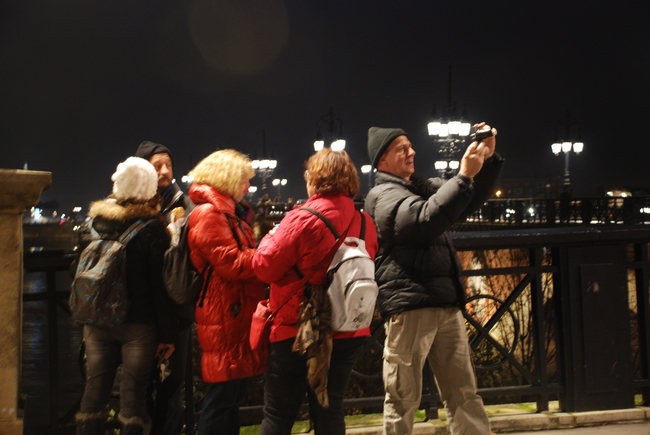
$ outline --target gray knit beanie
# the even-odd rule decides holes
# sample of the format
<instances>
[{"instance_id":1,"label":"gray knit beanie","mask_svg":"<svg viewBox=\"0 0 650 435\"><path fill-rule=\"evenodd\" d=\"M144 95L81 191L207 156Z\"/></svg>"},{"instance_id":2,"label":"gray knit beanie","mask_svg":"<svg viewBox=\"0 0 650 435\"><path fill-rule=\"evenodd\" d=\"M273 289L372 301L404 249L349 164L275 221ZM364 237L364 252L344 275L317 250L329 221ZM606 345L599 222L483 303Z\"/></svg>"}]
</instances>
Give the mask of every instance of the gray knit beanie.
<instances>
[{"instance_id":1,"label":"gray knit beanie","mask_svg":"<svg viewBox=\"0 0 650 435\"><path fill-rule=\"evenodd\" d=\"M386 149L396 137L403 135L408 136L405 131L399 128L391 128L371 127L368 131L368 154L374 168L376 168L379 161Z\"/></svg>"}]
</instances>

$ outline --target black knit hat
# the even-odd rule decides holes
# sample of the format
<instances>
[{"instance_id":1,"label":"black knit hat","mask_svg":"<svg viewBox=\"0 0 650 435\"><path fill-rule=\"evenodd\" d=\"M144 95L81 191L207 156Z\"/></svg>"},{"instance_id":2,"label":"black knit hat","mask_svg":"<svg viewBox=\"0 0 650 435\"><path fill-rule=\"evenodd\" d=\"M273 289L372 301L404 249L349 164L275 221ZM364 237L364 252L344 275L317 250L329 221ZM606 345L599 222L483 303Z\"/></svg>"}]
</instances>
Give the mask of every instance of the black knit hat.
<instances>
[{"instance_id":1,"label":"black knit hat","mask_svg":"<svg viewBox=\"0 0 650 435\"><path fill-rule=\"evenodd\" d=\"M368 131L368 154L374 168L376 168L379 161L386 149L396 137L403 135L408 137L405 131L399 128L391 128L371 127Z\"/></svg>"},{"instance_id":2,"label":"black knit hat","mask_svg":"<svg viewBox=\"0 0 650 435\"><path fill-rule=\"evenodd\" d=\"M155 154L167 153L172 161L173 166L173 158L171 153L168 148L163 145L159 144L149 141L143 141L139 146L135 153L135 157L140 157L148 161Z\"/></svg>"}]
</instances>

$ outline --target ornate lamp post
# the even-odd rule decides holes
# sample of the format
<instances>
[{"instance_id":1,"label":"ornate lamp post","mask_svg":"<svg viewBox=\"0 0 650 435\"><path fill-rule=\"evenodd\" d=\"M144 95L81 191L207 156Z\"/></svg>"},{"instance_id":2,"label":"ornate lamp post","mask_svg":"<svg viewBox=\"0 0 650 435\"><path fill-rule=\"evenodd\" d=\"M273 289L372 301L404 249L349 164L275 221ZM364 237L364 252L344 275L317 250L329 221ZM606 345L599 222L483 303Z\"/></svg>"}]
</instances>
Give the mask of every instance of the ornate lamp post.
<instances>
[{"instance_id":1,"label":"ornate lamp post","mask_svg":"<svg viewBox=\"0 0 650 435\"><path fill-rule=\"evenodd\" d=\"M569 169L569 156L572 150L576 154L578 154L584 150L584 143L578 139L575 143L571 139L571 135L572 127L577 126L578 128L578 132L576 136L579 138L580 134L580 127L578 122L571 120L569 111L567 111L564 121L559 121L558 126L564 127L564 134L561 140L556 140L551 146L552 152L556 155L564 154L565 159L565 163L563 185L563 194L570 196L571 194L571 183ZM556 132L556 137L558 136Z\"/></svg>"},{"instance_id":2,"label":"ornate lamp post","mask_svg":"<svg viewBox=\"0 0 650 435\"><path fill-rule=\"evenodd\" d=\"M450 65L448 78L449 82L448 87L448 98L446 110L443 112L442 116L438 116L435 104L434 105L430 121L427 126L429 135L433 137L434 144L437 145L440 158L435 164L435 168L439 171L441 175L450 178L460 165L456 155L462 150L462 146L466 138L470 135L471 125L468 121L466 105L459 117L456 104L452 103L451 92L452 70Z\"/></svg>"},{"instance_id":3,"label":"ornate lamp post","mask_svg":"<svg viewBox=\"0 0 650 435\"><path fill-rule=\"evenodd\" d=\"M277 166L277 160L273 159L266 158L265 133L265 129L263 132L262 159L257 159L252 161L252 166L256 171L257 175L261 178L262 182L262 192L266 191L266 180L271 177L274 170Z\"/></svg>"},{"instance_id":4,"label":"ornate lamp post","mask_svg":"<svg viewBox=\"0 0 650 435\"><path fill-rule=\"evenodd\" d=\"M333 108L331 108L328 114L320 118L316 124L317 130L316 138L314 142L314 148L316 152L322 149L327 145L334 151L341 151L345 149L346 142L343 138L342 128L343 124L342 120L333 112ZM328 134L326 138L322 133L324 126Z\"/></svg>"}]
</instances>

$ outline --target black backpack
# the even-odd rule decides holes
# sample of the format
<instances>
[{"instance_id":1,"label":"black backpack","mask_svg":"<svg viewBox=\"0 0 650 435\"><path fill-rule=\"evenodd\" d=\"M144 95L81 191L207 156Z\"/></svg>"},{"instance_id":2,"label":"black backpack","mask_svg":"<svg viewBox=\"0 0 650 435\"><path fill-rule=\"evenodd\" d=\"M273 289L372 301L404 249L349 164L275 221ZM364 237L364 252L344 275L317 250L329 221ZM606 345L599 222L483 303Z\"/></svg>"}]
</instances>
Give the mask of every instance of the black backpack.
<instances>
[{"instance_id":1,"label":"black backpack","mask_svg":"<svg viewBox=\"0 0 650 435\"><path fill-rule=\"evenodd\" d=\"M208 262L202 272L197 271L192 264L187 240L189 231L190 212L181 226L177 245L172 242L164 255L163 279L168 295L179 305L191 304L195 305L202 290L204 282L207 282L212 269ZM209 274L205 280L204 277L206 270Z\"/></svg>"},{"instance_id":2,"label":"black backpack","mask_svg":"<svg viewBox=\"0 0 650 435\"><path fill-rule=\"evenodd\" d=\"M133 224L116 240L102 240L99 234L90 223L92 241L81 253L72 285L69 303L73 320L81 323L108 328L120 326L126 318L130 305L130 301L128 297L126 281L126 246L140 230L153 220L146 221L138 220Z\"/></svg>"}]
</instances>

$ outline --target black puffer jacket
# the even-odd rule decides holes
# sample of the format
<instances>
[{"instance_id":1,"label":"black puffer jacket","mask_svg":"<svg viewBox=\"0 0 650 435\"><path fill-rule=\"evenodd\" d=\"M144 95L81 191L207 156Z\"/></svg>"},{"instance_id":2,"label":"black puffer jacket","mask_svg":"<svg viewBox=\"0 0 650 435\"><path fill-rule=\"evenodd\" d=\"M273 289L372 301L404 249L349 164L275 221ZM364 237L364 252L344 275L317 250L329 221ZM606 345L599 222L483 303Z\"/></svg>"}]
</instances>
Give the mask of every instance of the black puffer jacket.
<instances>
[{"instance_id":1,"label":"black puffer jacket","mask_svg":"<svg viewBox=\"0 0 650 435\"><path fill-rule=\"evenodd\" d=\"M91 224L104 240L117 240L126 229L139 219L154 220L141 230L126 247L127 263L126 269L127 279L127 289L131 304L126 320L127 323L144 323L157 325L159 330L159 342L173 344L176 332L176 322L170 320L171 299L167 296L162 279L163 255L169 244L169 236L166 225L158 211L146 204L120 206L109 199L92 203L88 215L92 220L85 223L79 230L79 254L92 241Z\"/></svg>"},{"instance_id":2,"label":"black puffer jacket","mask_svg":"<svg viewBox=\"0 0 650 435\"><path fill-rule=\"evenodd\" d=\"M174 183L166 189L165 193L163 194L163 203L161 207L161 212L167 223L171 223L172 215L172 211L178 207L182 207L185 211L186 217L193 210L195 206L188 195L184 194L177 184ZM164 202L165 197L169 199L168 203Z\"/></svg>"},{"instance_id":3,"label":"black puffer jacket","mask_svg":"<svg viewBox=\"0 0 650 435\"><path fill-rule=\"evenodd\" d=\"M505 161L496 154L486 161L480 173L471 181L463 177L456 176L448 180L437 178L408 182L401 178L385 172L377 172L375 185L366 198L365 209L373 218L377 227L380 249L376 257L376 279L379 285L378 309L383 317L402 312L425 307L464 307L465 295L464 287L459 277L460 263L448 231L453 224L464 219L483 204L495 190Z\"/></svg>"}]
</instances>

